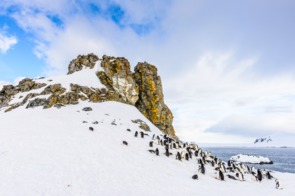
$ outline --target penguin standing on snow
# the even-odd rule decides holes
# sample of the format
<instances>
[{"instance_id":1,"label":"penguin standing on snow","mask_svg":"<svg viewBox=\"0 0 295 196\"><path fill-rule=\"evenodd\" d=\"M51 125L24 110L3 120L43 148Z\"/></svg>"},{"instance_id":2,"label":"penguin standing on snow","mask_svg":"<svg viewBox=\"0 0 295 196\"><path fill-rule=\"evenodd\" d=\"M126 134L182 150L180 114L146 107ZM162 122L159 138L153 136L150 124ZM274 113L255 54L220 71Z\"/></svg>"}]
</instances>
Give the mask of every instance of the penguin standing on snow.
<instances>
[{"instance_id":1,"label":"penguin standing on snow","mask_svg":"<svg viewBox=\"0 0 295 196\"><path fill-rule=\"evenodd\" d=\"M141 138L144 138L144 132L141 131L140 134L141 134Z\"/></svg>"},{"instance_id":2,"label":"penguin standing on snow","mask_svg":"<svg viewBox=\"0 0 295 196\"><path fill-rule=\"evenodd\" d=\"M201 164L199 166L199 171L203 174L205 174L205 167L203 163L201 161Z\"/></svg>"},{"instance_id":3,"label":"penguin standing on snow","mask_svg":"<svg viewBox=\"0 0 295 196\"><path fill-rule=\"evenodd\" d=\"M276 189L283 189L279 181L277 180L279 179L275 179L276 185Z\"/></svg>"},{"instance_id":4,"label":"penguin standing on snow","mask_svg":"<svg viewBox=\"0 0 295 196\"><path fill-rule=\"evenodd\" d=\"M266 174L267 179L271 180L273 177L270 173L271 172L267 171Z\"/></svg>"},{"instance_id":5,"label":"penguin standing on snow","mask_svg":"<svg viewBox=\"0 0 295 196\"><path fill-rule=\"evenodd\" d=\"M244 181L244 175L238 170L237 169L236 177L238 177L240 181Z\"/></svg>"},{"instance_id":6,"label":"penguin standing on snow","mask_svg":"<svg viewBox=\"0 0 295 196\"><path fill-rule=\"evenodd\" d=\"M180 160L181 162L181 156L180 152L177 152L176 156L176 160Z\"/></svg>"},{"instance_id":7,"label":"penguin standing on snow","mask_svg":"<svg viewBox=\"0 0 295 196\"><path fill-rule=\"evenodd\" d=\"M263 177L261 172L259 168L257 171L257 179L260 183L262 181L262 177Z\"/></svg>"},{"instance_id":8,"label":"penguin standing on snow","mask_svg":"<svg viewBox=\"0 0 295 196\"><path fill-rule=\"evenodd\" d=\"M217 175L217 179L218 179L222 181L224 181L224 175L222 171L220 170L219 170Z\"/></svg>"},{"instance_id":9,"label":"penguin standing on snow","mask_svg":"<svg viewBox=\"0 0 295 196\"><path fill-rule=\"evenodd\" d=\"M155 151L155 152L158 157L159 155L159 151L157 147Z\"/></svg>"},{"instance_id":10,"label":"penguin standing on snow","mask_svg":"<svg viewBox=\"0 0 295 196\"><path fill-rule=\"evenodd\" d=\"M152 147L153 147L153 141L150 141L149 146Z\"/></svg>"},{"instance_id":11,"label":"penguin standing on snow","mask_svg":"<svg viewBox=\"0 0 295 196\"><path fill-rule=\"evenodd\" d=\"M165 154L168 158L170 154L169 152L169 148L167 144L165 147Z\"/></svg>"},{"instance_id":12,"label":"penguin standing on snow","mask_svg":"<svg viewBox=\"0 0 295 196\"><path fill-rule=\"evenodd\" d=\"M136 138L138 136L138 132L136 130L135 135Z\"/></svg>"}]
</instances>

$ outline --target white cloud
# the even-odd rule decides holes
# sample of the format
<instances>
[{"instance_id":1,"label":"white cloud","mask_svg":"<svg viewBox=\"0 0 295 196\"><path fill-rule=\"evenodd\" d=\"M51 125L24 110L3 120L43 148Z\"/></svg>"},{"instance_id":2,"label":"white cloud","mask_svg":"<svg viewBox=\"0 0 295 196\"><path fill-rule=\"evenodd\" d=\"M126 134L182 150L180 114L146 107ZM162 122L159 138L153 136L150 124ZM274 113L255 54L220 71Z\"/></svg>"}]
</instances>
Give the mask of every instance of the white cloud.
<instances>
[{"instance_id":1,"label":"white cloud","mask_svg":"<svg viewBox=\"0 0 295 196\"><path fill-rule=\"evenodd\" d=\"M9 36L2 32L0 32L0 53L6 53L13 45L17 44L17 38L14 36Z\"/></svg>"},{"instance_id":2,"label":"white cloud","mask_svg":"<svg viewBox=\"0 0 295 196\"><path fill-rule=\"evenodd\" d=\"M282 132L295 133L294 119L295 115L295 97L294 84L295 80L291 74L282 74L275 77L264 77L255 75L254 69L259 57L235 60L234 52L220 53L209 52L204 54L195 64L191 69L178 75L178 77L167 82L168 105L172 106L175 117L175 126L178 131L179 136L186 139L191 138L198 141L211 142L218 142L223 141L232 142L228 135L235 137L235 140L252 142L253 138L276 132Z\"/></svg>"},{"instance_id":3,"label":"white cloud","mask_svg":"<svg viewBox=\"0 0 295 196\"><path fill-rule=\"evenodd\" d=\"M75 5L75 1L44 1L15 0L6 2L16 3L23 8L21 12L14 13L14 17L22 28L35 35L36 39L35 55L46 60L47 64L46 73L50 75L66 73L69 61L78 55L93 52L100 56L104 54L119 56L124 56L131 61L131 65L135 66L138 61L146 61L157 66L162 79L165 97L168 106L172 108L175 118L174 124L178 135L184 139L200 142L231 142L235 141L252 142L252 137L271 132L283 131L288 132L294 132L293 126L290 119L294 118L294 110L295 96L294 87L295 80L291 73L283 73L266 76L257 70L261 63L263 53L259 48L245 54L239 50L249 43L238 41L245 36L244 32L237 34L236 28L231 28L219 18L217 14L204 9L204 2L190 0L182 1L171 1L167 4L156 0L137 3L133 1L110 1L120 4L125 13L123 24L141 23L145 24L150 22L158 25L150 33L143 35L138 35L129 27L121 28L112 21L93 14L88 15L83 12L79 6ZM57 15L64 21L64 26L60 28L46 16L49 14ZM100 5L109 6L109 1L100 1Z\"/></svg>"}]
</instances>

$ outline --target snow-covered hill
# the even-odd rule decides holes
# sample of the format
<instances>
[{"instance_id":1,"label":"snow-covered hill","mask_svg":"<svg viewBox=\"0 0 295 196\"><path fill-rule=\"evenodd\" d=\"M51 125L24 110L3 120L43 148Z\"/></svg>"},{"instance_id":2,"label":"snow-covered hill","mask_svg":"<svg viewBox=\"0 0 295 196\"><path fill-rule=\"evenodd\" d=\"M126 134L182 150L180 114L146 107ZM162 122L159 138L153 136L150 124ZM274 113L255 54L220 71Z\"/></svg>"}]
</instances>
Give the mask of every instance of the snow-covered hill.
<instances>
[{"instance_id":1,"label":"snow-covered hill","mask_svg":"<svg viewBox=\"0 0 295 196\"><path fill-rule=\"evenodd\" d=\"M61 195L137 195L221 195L231 193L239 195L295 195L294 183L295 175L276 172L271 172L271 175L282 183L283 189L276 189L276 184L274 179L269 180L264 177L260 184L256 179L258 171L242 165L228 165L213 155L193 145L189 145L184 142L163 134L161 130L151 122L134 105L110 101L96 103L89 98L105 86L99 80L96 73L100 68L97 63L93 68L77 67L82 69L69 75L28 80L15 87L8 87L6 92L1 92L3 103L0 112L0 195L8 196ZM52 104L59 107L42 108L57 93L59 101L66 104ZM85 97L70 103L63 95L69 93L69 99L73 99L72 95ZM73 90L73 83L85 88L85 92ZM151 85L152 88L147 90L156 92L155 85ZM17 106L6 112L8 107ZM192 179L195 175L199 176L197 180ZM92 95L86 95L89 90ZM266 175L266 170L261 172ZM154 82L149 80L150 85ZM154 81L160 84L159 80ZM103 92L98 96L103 96ZM164 102L161 100L162 107Z\"/></svg>"},{"instance_id":2,"label":"snow-covered hill","mask_svg":"<svg viewBox=\"0 0 295 196\"><path fill-rule=\"evenodd\" d=\"M215 179L215 172L210 165L206 165L206 175L201 174L198 170L197 158L193 157L190 161L184 160L180 161L175 159L175 154L169 158L164 155L164 147L155 144L153 148L148 147L153 134L161 135L160 131L152 124L133 106L115 102L95 103L83 102L77 105L70 105L61 109L53 108L45 110L41 108L28 109L22 108L6 113L0 112L1 125L0 138L0 195L12 196L19 195L144 195L208 195L224 194L231 192L241 195L295 195L294 185L295 175L273 172L272 175L280 179L284 186L283 190L276 190L274 180L264 180L260 183L254 181L250 175L246 176L244 182L228 179L221 181ZM151 129L144 138L134 136L136 131L143 131L131 120L140 119L146 122ZM158 157L147 150L158 148L160 152ZM194 181L191 176L198 173L199 179ZM91 107L93 111L82 111L86 107ZM128 146L122 144L123 140L128 142ZM93 131L88 129L93 126Z\"/></svg>"}]
</instances>

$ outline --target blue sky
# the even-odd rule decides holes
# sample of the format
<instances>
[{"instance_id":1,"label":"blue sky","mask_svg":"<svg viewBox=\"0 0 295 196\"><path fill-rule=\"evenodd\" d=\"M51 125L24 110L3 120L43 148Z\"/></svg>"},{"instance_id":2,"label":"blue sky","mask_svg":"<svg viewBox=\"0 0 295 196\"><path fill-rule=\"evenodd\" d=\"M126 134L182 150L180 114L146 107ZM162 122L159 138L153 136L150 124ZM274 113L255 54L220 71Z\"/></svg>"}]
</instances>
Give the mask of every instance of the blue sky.
<instances>
[{"instance_id":1,"label":"blue sky","mask_svg":"<svg viewBox=\"0 0 295 196\"><path fill-rule=\"evenodd\" d=\"M242 1L228 0L222 1L168 0L164 1L152 0L128 0L124 1L114 0L109 1L105 0L62 0L58 1L36 0L2 0L0 6L0 81L13 82L16 78L46 76L66 73L68 63L79 54L95 53L100 56L104 54L116 56L124 56L129 59L133 67L140 61L146 61L157 66L163 82L166 102L172 108L175 118L175 127L180 137L201 142L250 142L253 138L278 132L287 133L295 133L295 127L292 121L295 116L295 41L294 36L295 2L291 0L252 0Z\"/></svg>"}]
</instances>

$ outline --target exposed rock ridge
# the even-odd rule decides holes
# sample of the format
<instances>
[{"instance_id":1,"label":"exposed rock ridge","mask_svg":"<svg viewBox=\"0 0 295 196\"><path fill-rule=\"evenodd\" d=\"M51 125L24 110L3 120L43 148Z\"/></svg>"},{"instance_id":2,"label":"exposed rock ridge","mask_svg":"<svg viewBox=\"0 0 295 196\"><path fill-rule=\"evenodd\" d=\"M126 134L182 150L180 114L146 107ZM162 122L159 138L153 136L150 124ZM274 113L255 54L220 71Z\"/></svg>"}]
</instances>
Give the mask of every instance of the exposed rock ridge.
<instances>
[{"instance_id":1,"label":"exposed rock ridge","mask_svg":"<svg viewBox=\"0 0 295 196\"><path fill-rule=\"evenodd\" d=\"M26 78L21 81L15 86L6 84L0 92L0 108L5 107L6 112L26 104L26 108L31 108L41 106L44 108L49 108L53 106L58 107L69 104L78 104L79 100L95 102L116 101L133 105L156 126L165 133L175 137L175 133L172 125L173 117L172 113L169 108L165 105L160 76L157 75L157 68L147 63L138 63L134 70L134 74L130 69L130 64L128 60L122 57L113 57L104 55L101 60L95 55L91 53L87 55L80 55L75 59L71 61L68 67L68 75L81 70L85 67L92 69L99 60L103 70L96 73L101 82L106 88L97 89L77 84L71 84L68 90L60 84L54 84L38 83L31 79ZM28 92L35 89L40 89L37 94L36 90L19 97L19 102L10 103L12 99L16 97L18 93L24 92Z\"/></svg>"},{"instance_id":2,"label":"exposed rock ridge","mask_svg":"<svg viewBox=\"0 0 295 196\"><path fill-rule=\"evenodd\" d=\"M130 70L130 65L127 59L121 57L117 57L103 56L102 60L101 65L104 70L97 73L98 76L103 84L109 88L109 90L115 90L123 98L125 102L134 105L154 124L161 130L165 133L170 135L175 136L174 129L172 125L173 119L173 115L169 108L165 105L162 87L161 78L157 74L157 69L156 67L145 62L143 63L138 63L134 70L134 74Z\"/></svg>"}]
</instances>

